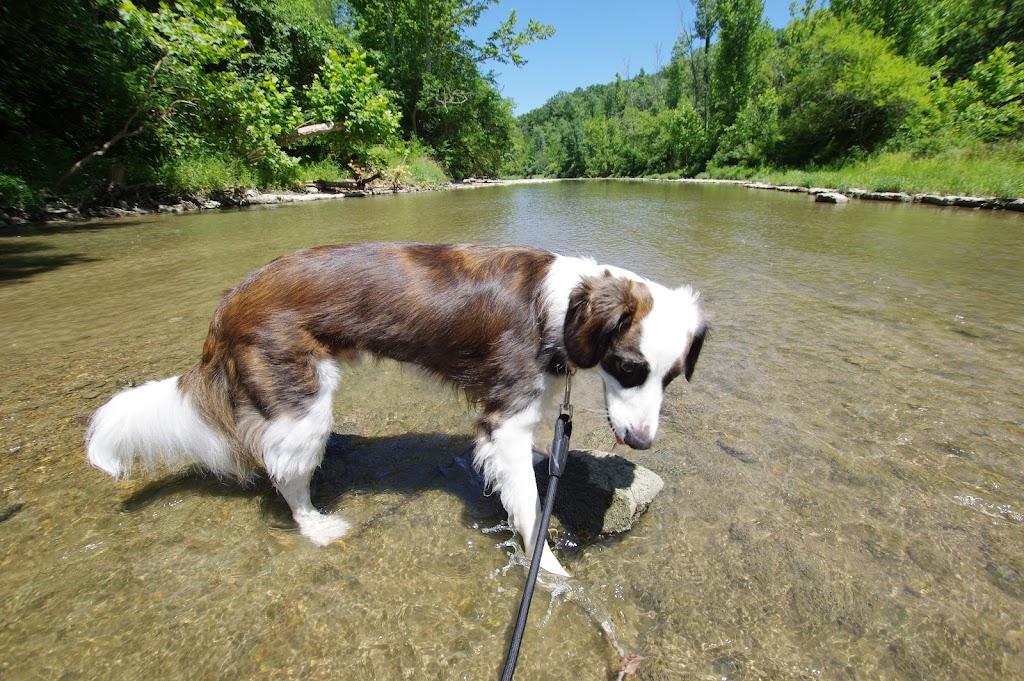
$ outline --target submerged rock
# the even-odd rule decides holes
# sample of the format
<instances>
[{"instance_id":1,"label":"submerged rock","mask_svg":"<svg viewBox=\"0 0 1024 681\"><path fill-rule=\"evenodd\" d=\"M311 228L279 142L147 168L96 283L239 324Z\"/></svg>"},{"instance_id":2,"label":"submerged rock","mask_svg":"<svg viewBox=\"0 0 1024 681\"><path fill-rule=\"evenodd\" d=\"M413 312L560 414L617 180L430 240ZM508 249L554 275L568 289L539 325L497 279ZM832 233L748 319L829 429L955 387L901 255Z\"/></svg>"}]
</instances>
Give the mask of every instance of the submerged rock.
<instances>
[{"instance_id":1,"label":"submerged rock","mask_svg":"<svg viewBox=\"0 0 1024 681\"><path fill-rule=\"evenodd\" d=\"M835 204L848 202L849 198L842 193L829 191L825 191L815 194L815 201L821 203L830 203Z\"/></svg>"},{"instance_id":2,"label":"submerged rock","mask_svg":"<svg viewBox=\"0 0 1024 681\"><path fill-rule=\"evenodd\" d=\"M554 510L555 517L567 528L578 533L595 536L621 533L630 530L664 486L663 480L653 472L620 456L596 450L571 450L558 487ZM548 464L546 459L534 467L541 493L546 492L548 483Z\"/></svg>"}]
</instances>

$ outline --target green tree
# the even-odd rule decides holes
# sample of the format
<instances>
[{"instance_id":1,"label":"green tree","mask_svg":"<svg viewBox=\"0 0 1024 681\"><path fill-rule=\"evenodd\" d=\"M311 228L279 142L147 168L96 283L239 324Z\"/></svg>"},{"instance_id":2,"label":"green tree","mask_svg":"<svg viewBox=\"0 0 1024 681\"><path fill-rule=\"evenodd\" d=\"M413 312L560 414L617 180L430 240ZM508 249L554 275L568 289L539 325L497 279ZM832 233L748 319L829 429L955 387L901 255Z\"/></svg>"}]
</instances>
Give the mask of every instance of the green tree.
<instances>
[{"instance_id":1,"label":"green tree","mask_svg":"<svg viewBox=\"0 0 1024 681\"><path fill-rule=\"evenodd\" d=\"M714 121L720 129L732 125L739 113L758 89L766 84L765 61L773 42L773 35L770 28L763 18L764 0L720 0L717 5L718 11L719 39L714 53L712 69L712 110Z\"/></svg>"},{"instance_id":2,"label":"green tree","mask_svg":"<svg viewBox=\"0 0 1024 681\"><path fill-rule=\"evenodd\" d=\"M230 5L236 17L245 26L248 58L239 66L241 74L259 79L265 73L271 73L295 87L309 86L324 64L324 57L331 49L341 54L348 54L359 47L350 34L348 27L338 21L339 5L333 0L231 0Z\"/></svg>"},{"instance_id":3,"label":"green tree","mask_svg":"<svg viewBox=\"0 0 1024 681\"><path fill-rule=\"evenodd\" d=\"M119 10L119 20L110 22L107 26L139 52L150 51L150 60L143 60L127 78L136 93L135 105L116 131L101 145L74 163L56 182L55 189L59 190L64 183L88 164L104 156L120 142L159 128L167 129L184 115L194 113L199 101L216 85L219 78L210 76L210 70L220 64L237 59L245 46L244 27L223 4L215 3L204 6L190 0L181 0L174 8L162 2L156 12L150 12L140 9L130 2L123 2Z\"/></svg>"},{"instance_id":4,"label":"green tree","mask_svg":"<svg viewBox=\"0 0 1024 681\"><path fill-rule=\"evenodd\" d=\"M320 66L307 86L297 90L287 80L269 71L249 75L244 27L222 0L179 0L174 6L163 2L152 12L125 1L121 6L118 20L109 24L115 34L149 58L138 59L136 69L125 76L137 92L134 107L114 134L103 144L75 163L57 183L57 188L91 161L104 156L121 141L143 135L151 136L165 155L171 158L225 152L253 161L275 174L293 167L298 161L283 148L314 138L330 135L335 146L347 151L388 138L397 128L397 120L388 95L358 49L341 56L334 49L321 56Z\"/></svg>"},{"instance_id":5,"label":"green tree","mask_svg":"<svg viewBox=\"0 0 1024 681\"><path fill-rule=\"evenodd\" d=\"M932 44L935 19L932 9L935 3L924 0L831 0L829 6L832 12L841 19L847 17L881 37L887 39L893 51L902 56L917 59L922 59Z\"/></svg>"},{"instance_id":6,"label":"green tree","mask_svg":"<svg viewBox=\"0 0 1024 681\"><path fill-rule=\"evenodd\" d=\"M985 59L977 63L969 72L968 77L953 84L947 95L948 105L952 110L953 121L961 130L986 142L993 142L1009 139L1024 139L1024 63L1017 57L1014 43L998 47Z\"/></svg>"},{"instance_id":7,"label":"green tree","mask_svg":"<svg viewBox=\"0 0 1024 681\"><path fill-rule=\"evenodd\" d=\"M941 65L943 73L950 80L958 80L966 76L976 63L982 61L998 47L1010 43L1024 44L1024 3L1019 0L938 0L933 7L933 24L934 38L927 62Z\"/></svg>"},{"instance_id":8,"label":"green tree","mask_svg":"<svg viewBox=\"0 0 1024 681\"><path fill-rule=\"evenodd\" d=\"M724 130L718 143L718 148L710 164L717 166L738 166L746 168L755 169L771 164L778 156L778 148L782 140L779 115L780 98L774 88L770 88L749 101L737 117L735 123Z\"/></svg>"},{"instance_id":9,"label":"green tree","mask_svg":"<svg viewBox=\"0 0 1024 681\"><path fill-rule=\"evenodd\" d=\"M695 51L692 47L692 40L687 40L686 44L690 51L690 59L693 89L693 107L702 111L705 132L709 128L711 112L711 93L712 83L710 58L711 54L711 41L720 23L719 0L691 0L695 10L695 16L693 24L693 37L702 41L701 50Z\"/></svg>"},{"instance_id":10,"label":"green tree","mask_svg":"<svg viewBox=\"0 0 1024 681\"><path fill-rule=\"evenodd\" d=\"M903 126L928 113L933 107L929 91L930 71L893 52L889 42L857 24L838 19L827 11L819 11L810 20L793 22L788 29L782 69L784 82L779 92L779 122L781 138L776 161L790 165L841 158L855 148L868 151L886 142Z\"/></svg>"},{"instance_id":11,"label":"green tree","mask_svg":"<svg viewBox=\"0 0 1024 681\"><path fill-rule=\"evenodd\" d=\"M124 112L135 107L135 93L122 74L133 69L132 62L138 55L127 45L122 44L104 22L117 18L117 2L110 0L39 0L35 2L0 2L0 120L0 173L21 177L33 186L50 185L76 160L104 143L123 124Z\"/></svg>"},{"instance_id":12,"label":"green tree","mask_svg":"<svg viewBox=\"0 0 1024 681\"><path fill-rule=\"evenodd\" d=\"M498 0L400 0L384 3L367 0L351 0L360 43L373 51L385 83L396 93L406 134L422 138L437 150L453 173L461 174L475 168L485 172L497 172L498 166L484 167L480 160L469 157L471 148L480 152L481 130L493 127L495 146L506 143L507 137L503 132L511 129L512 120L499 120L508 107L500 106L492 81L480 72L480 65L490 61L520 65L526 63L519 50L535 41L545 39L554 33L552 28L529 19L525 28L518 28L517 15L513 10L491 35L480 44L467 38L468 30L478 24L481 14ZM458 137L463 134L474 136L478 141L467 145ZM501 155L498 149L485 155L489 163ZM493 96L484 91L489 88L495 91Z\"/></svg>"}]
</instances>

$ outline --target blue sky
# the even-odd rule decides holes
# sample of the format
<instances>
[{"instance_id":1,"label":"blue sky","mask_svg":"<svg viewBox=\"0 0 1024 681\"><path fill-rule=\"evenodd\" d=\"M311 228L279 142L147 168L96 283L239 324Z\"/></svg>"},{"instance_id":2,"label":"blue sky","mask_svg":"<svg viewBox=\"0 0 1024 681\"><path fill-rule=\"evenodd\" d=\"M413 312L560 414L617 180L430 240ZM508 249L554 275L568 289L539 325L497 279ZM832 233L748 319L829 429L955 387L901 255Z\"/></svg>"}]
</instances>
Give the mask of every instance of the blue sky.
<instances>
[{"instance_id":1,"label":"blue sky","mask_svg":"<svg viewBox=\"0 0 1024 681\"><path fill-rule=\"evenodd\" d=\"M484 14L472 38L480 40L484 39L513 8L517 10L520 25L524 26L529 17L554 26L556 31L552 38L526 47L521 52L528 62L524 67L488 63L483 69L494 69L502 95L516 101L515 115L535 109L559 92L614 81L616 74L635 76L642 68L649 73L658 70L657 45L661 48L661 67L668 63L673 45L683 25L682 15L689 24L693 18L693 8L688 0L502 0ZM784 26L789 20L789 0L766 0L765 16L775 28Z\"/></svg>"}]
</instances>

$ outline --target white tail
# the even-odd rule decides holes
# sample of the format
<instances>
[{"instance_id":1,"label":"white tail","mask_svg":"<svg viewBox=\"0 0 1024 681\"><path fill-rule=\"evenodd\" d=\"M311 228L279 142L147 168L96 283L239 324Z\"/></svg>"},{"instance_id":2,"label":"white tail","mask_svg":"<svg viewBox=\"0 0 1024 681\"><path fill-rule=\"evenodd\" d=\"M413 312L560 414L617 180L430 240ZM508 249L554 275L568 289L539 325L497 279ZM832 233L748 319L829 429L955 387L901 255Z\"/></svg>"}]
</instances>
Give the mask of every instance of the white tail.
<instances>
[{"instance_id":1,"label":"white tail","mask_svg":"<svg viewBox=\"0 0 1024 681\"><path fill-rule=\"evenodd\" d=\"M159 381L152 381L117 395L94 413L86 438L89 462L116 478L129 477L137 454L146 471L161 467L175 468L186 465L197 465L219 476L245 477L246 472L238 470L226 438L203 419L189 394L180 390L178 376Z\"/></svg>"}]
</instances>

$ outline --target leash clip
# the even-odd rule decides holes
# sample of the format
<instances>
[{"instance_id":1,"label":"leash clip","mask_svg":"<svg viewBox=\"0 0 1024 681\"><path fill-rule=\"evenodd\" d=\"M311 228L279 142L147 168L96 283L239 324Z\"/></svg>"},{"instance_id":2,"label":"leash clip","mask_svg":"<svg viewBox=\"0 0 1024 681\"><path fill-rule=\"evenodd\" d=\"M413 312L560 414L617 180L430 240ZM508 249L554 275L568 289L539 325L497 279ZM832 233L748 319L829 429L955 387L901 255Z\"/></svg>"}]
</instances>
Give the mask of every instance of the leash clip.
<instances>
[{"instance_id":1,"label":"leash clip","mask_svg":"<svg viewBox=\"0 0 1024 681\"><path fill-rule=\"evenodd\" d=\"M571 421L573 412L573 407L571 403L571 397L572 377L575 372L575 368L567 368L566 375L566 383L563 401L560 407L560 414L566 414Z\"/></svg>"}]
</instances>

